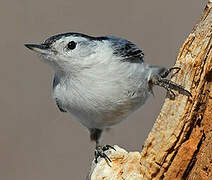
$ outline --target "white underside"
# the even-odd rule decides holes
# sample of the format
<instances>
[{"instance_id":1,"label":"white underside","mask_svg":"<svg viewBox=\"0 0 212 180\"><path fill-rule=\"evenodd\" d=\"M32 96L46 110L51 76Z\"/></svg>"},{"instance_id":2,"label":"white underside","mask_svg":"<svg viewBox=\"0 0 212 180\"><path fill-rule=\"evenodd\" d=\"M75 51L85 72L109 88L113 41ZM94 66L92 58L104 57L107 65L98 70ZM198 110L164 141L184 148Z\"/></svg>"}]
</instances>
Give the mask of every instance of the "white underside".
<instances>
[{"instance_id":1,"label":"white underside","mask_svg":"<svg viewBox=\"0 0 212 180\"><path fill-rule=\"evenodd\" d=\"M109 127L118 123L124 119L130 114L144 104L151 92L148 85L148 65L141 63L118 62L112 61L109 65L102 63L83 70L73 77L71 74L58 77L60 81L53 91L53 99L57 98L63 109L66 110L73 115L86 127L90 129L93 128L104 128Z\"/></svg>"}]
</instances>

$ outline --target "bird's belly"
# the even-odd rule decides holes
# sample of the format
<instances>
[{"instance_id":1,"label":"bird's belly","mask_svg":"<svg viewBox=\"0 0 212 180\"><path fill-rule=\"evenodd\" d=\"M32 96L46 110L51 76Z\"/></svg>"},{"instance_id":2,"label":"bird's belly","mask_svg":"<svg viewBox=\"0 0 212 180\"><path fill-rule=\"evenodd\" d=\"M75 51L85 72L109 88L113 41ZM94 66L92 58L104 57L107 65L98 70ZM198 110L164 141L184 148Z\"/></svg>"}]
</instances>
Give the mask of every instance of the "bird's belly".
<instances>
[{"instance_id":1,"label":"bird's belly","mask_svg":"<svg viewBox=\"0 0 212 180\"><path fill-rule=\"evenodd\" d=\"M62 107L77 118L81 124L88 128L100 128L100 129L112 126L127 118L130 114L136 110L143 104L144 104L149 94L145 94L139 97L130 97L126 95L121 95L121 97L111 98L114 94L107 94L103 97L84 96L86 94L77 94L73 91L61 93L61 89L58 94L56 91L54 94L61 103Z\"/></svg>"},{"instance_id":2,"label":"bird's belly","mask_svg":"<svg viewBox=\"0 0 212 180\"><path fill-rule=\"evenodd\" d=\"M68 84L64 84L60 83L54 88L53 95L54 99L56 98L60 101L62 108L70 113L76 117L80 122L82 124L88 128L105 128L114 125L118 123L124 119L133 112L143 105L150 94L150 92L147 81L144 77L142 82L139 77L143 75L141 73L132 78L128 77L117 78L117 74L112 80L103 79L105 80L99 79L86 78L86 80L81 79L81 81L71 80Z\"/></svg>"},{"instance_id":3,"label":"bird's belly","mask_svg":"<svg viewBox=\"0 0 212 180\"><path fill-rule=\"evenodd\" d=\"M137 98L137 101L129 101L122 104L117 104L109 105L106 107L97 107L94 109L87 106L85 104L80 106L81 107L74 105L73 107L70 102L66 109L69 112L77 118L80 122L82 124L88 128L100 128L100 129L112 126L116 124L117 124L124 119L125 119L132 113L140 107L143 103L141 103L142 101L139 102Z\"/></svg>"}]
</instances>

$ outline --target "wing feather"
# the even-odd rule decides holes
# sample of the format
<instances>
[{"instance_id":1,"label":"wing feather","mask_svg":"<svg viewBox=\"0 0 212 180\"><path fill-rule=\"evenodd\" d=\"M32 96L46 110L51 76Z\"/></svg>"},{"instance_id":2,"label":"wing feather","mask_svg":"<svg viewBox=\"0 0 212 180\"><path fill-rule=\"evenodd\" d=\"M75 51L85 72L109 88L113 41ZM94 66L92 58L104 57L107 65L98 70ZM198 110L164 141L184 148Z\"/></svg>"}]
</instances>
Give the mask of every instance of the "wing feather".
<instances>
[{"instance_id":1,"label":"wing feather","mask_svg":"<svg viewBox=\"0 0 212 180\"><path fill-rule=\"evenodd\" d=\"M61 104L59 100L56 98L55 97L56 104L60 111L63 112L67 112L67 111L63 109ZM55 74L53 82L53 91L54 89L57 85L59 83L59 79Z\"/></svg>"},{"instance_id":2,"label":"wing feather","mask_svg":"<svg viewBox=\"0 0 212 180\"><path fill-rule=\"evenodd\" d=\"M123 57L123 61L124 60L132 62L135 60L140 60L138 61L143 62L144 54L142 50L137 46L133 43L127 40L120 38L119 38L112 36L108 36L112 43L112 47L114 51L114 54L118 56Z\"/></svg>"}]
</instances>

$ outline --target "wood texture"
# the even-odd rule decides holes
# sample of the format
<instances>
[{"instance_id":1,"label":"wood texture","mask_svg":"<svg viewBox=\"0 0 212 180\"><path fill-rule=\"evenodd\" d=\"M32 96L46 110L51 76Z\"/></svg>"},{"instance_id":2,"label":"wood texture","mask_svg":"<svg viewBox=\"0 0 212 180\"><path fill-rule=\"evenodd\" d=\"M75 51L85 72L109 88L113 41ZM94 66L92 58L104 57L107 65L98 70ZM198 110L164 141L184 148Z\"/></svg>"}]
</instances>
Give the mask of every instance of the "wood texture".
<instances>
[{"instance_id":1,"label":"wood texture","mask_svg":"<svg viewBox=\"0 0 212 180\"><path fill-rule=\"evenodd\" d=\"M184 85L192 94L192 98L188 98L182 95L177 96L175 100L173 101L167 98L148 138L141 153L142 172L147 179L199 179L204 179L207 177L212 177L212 140L212 62L212 43L211 39L212 33L212 23L211 2L209 2L206 7L200 21L197 23L185 42L182 46L176 61L176 66L183 68L173 79L176 83Z\"/></svg>"},{"instance_id":2,"label":"wood texture","mask_svg":"<svg viewBox=\"0 0 212 180\"><path fill-rule=\"evenodd\" d=\"M132 170L136 166L142 176L140 179L162 179L166 180L175 179L184 179L201 180L212 179L212 14L211 10L212 2L210 0L205 9L201 18L195 26L185 42L182 46L178 55L175 66L181 67L181 71L175 75L172 79L175 82L182 85L192 93L192 98L177 93L175 100L165 99L165 102L157 119L144 145L139 157L140 159L140 164L130 164ZM127 160L123 158L116 159L112 158L112 162L116 162L117 167L123 166ZM118 168L120 169L115 179L128 179L122 177L125 168ZM113 179L109 177L102 175L102 179ZM100 168L102 174L104 171L104 166L108 165L106 164Z\"/></svg>"}]
</instances>

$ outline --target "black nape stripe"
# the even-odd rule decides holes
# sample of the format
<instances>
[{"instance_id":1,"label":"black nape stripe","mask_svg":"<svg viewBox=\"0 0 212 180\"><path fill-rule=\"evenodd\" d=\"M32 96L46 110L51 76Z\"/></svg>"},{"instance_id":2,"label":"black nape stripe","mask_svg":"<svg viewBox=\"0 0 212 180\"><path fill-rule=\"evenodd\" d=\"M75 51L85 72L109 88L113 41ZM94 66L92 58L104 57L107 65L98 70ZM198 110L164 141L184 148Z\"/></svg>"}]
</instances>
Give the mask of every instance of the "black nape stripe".
<instances>
[{"instance_id":1,"label":"black nape stripe","mask_svg":"<svg viewBox=\"0 0 212 180\"><path fill-rule=\"evenodd\" d=\"M45 40L43 44L45 44L50 45L56 41L62 38L70 36L78 37L82 37L86 38L90 40L96 40L100 41L104 40L108 40L109 38L105 36L99 37L94 37L90 36L80 33L72 32L68 32L70 33L65 33L59 34L52 36L46 40Z\"/></svg>"}]
</instances>

